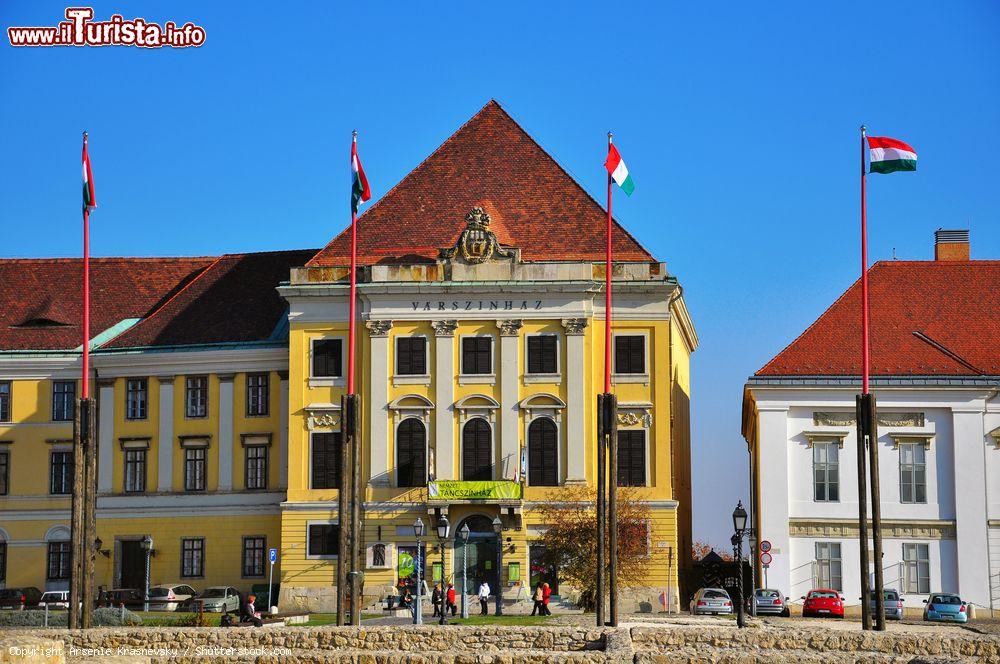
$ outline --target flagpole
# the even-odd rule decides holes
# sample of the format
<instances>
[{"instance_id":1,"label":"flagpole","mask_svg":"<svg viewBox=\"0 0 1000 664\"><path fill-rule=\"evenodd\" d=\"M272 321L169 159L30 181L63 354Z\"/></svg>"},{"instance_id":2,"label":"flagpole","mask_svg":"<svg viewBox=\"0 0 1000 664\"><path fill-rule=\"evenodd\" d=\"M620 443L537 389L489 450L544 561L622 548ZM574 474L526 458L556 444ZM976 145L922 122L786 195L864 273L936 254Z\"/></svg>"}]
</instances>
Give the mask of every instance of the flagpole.
<instances>
[{"instance_id":1,"label":"flagpole","mask_svg":"<svg viewBox=\"0 0 1000 664\"><path fill-rule=\"evenodd\" d=\"M607 217L606 240L606 273L605 278L606 282L605 307L605 361L604 394L611 394L611 370L612 352L611 348L612 312L612 225L613 221L612 208L613 177L609 172L607 180ZM608 131L608 141L609 151L612 144L612 132Z\"/></svg>"},{"instance_id":2,"label":"flagpole","mask_svg":"<svg viewBox=\"0 0 1000 664\"><path fill-rule=\"evenodd\" d=\"M869 303L867 241L866 194L865 149L866 128L863 124L860 128L861 138L860 150L861 164L861 255L862 319L862 393L867 395L869 390L870 355L869 344Z\"/></svg>"},{"instance_id":3,"label":"flagpole","mask_svg":"<svg viewBox=\"0 0 1000 664\"><path fill-rule=\"evenodd\" d=\"M862 341L862 395L856 396L856 427L859 519L858 523L859 537L861 601L862 605L862 628L869 631L872 627L871 611L869 609L871 594L871 587L869 575L870 562L869 555L866 445L870 423L869 410L869 315L867 261L866 179L865 166L865 135L866 129L863 124L860 128L861 223L861 233ZM881 560L876 559L876 565L881 566Z\"/></svg>"},{"instance_id":4,"label":"flagpole","mask_svg":"<svg viewBox=\"0 0 1000 664\"><path fill-rule=\"evenodd\" d=\"M356 228L357 214L353 204L351 210L351 253L350 276L349 315L348 346L348 363L347 394L354 394L355 354L356 299L357 237ZM352 164L355 157L358 131L354 130L352 134Z\"/></svg>"},{"instance_id":5,"label":"flagpole","mask_svg":"<svg viewBox=\"0 0 1000 664\"><path fill-rule=\"evenodd\" d=\"M89 344L90 322L90 278L89 221L90 207L86 203L83 208L83 309L82 334L83 338L82 351L82 375L81 396L84 400L89 398ZM88 134L83 131L84 153L87 154ZM88 186L90 186L89 177L88 172Z\"/></svg>"}]
</instances>

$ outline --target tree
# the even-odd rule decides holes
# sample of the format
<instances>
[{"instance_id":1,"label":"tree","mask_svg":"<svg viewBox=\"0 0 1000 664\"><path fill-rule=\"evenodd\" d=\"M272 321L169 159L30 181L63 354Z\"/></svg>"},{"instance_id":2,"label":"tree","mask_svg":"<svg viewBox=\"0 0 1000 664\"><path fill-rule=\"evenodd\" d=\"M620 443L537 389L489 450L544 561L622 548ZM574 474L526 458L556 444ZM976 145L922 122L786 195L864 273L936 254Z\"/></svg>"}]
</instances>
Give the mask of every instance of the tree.
<instances>
[{"instance_id":1,"label":"tree","mask_svg":"<svg viewBox=\"0 0 1000 664\"><path fill-rule=\"evenodd\" d=\"M558 502L545 502L540 512L547 529L540 543L544 545L544 562L558 569L560 578L580 592L579 604L585 611L592 611L596 608L597 555L596 490L585 487L569 487ZM619 587L642 585L649 561L649 536L650 512L647 504L641 501L637 490L621 486L618 490L618 523L619 531L617 559L617 575ZM609 552L605 557L606 562L611 561Z\"/></svg>"},{"instance_id":2,"label":"tree","mask_svg":"<svg viewBox=\"0 0 1000 664\"><path fill-rule=\"evenodd\" d=\"M725 561L732 561L733 557L731 553L727 552L725 549L717 550L710 544L701 540L694 540L692 543L692 558L695 562L705 557L708 553L714 550L716 554Z\"/></svg>"}]
</instances>

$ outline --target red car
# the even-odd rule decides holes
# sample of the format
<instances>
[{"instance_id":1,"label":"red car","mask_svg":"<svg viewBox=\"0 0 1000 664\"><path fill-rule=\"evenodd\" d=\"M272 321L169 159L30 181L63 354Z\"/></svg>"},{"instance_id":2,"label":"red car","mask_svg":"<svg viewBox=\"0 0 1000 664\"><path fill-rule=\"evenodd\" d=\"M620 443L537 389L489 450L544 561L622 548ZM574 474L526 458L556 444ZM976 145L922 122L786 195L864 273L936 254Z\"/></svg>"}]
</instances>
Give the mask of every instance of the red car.
<instances>
[{"instance_id":1,"label":"red car","mask_svg":"<svg viewBox=\"0 0 1000 664\"><path fill-rule=\"evenodd\" d=\"M844 599L837 590L829 589L813 589L803 598L802 617L829 617L844 618Z\"/></svg>"}]
</instances>

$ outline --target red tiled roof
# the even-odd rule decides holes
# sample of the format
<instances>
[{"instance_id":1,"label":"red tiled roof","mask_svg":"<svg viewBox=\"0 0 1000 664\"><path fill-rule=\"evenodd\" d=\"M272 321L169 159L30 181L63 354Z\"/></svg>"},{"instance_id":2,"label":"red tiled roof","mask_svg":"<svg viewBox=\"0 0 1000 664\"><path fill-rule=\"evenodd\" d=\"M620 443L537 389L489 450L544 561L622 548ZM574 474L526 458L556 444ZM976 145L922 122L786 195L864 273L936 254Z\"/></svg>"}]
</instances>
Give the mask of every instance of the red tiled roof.
<instances>
[{"instance_id":1,"label":"red tiled roof","mask_svg":"<svg viewBox=\"0 0 1000 664\"><path fill-rule=\"evenodd\" d=\"M871 340L871 374L876 375L1000 375L1000 261L886 261L877 263L869 269ZM755 374L759 376L792 376L861 375L860 284L859 279L800 336Z\"/></svg>"},{"instance_id":2,"label":"red tiled roof","mask_svg":"<svg viewBox=\"0 0 1000 664\"><path fill-rule=\"evenodd\" d=\"M82 259L0 259L0 350L66 350L81 346L82 283ZM214 259L204 257L190 258L93 258L91 264L91 290L92 294L91 333L92 337L128 318L136 318L144 316L195 276Z\"/></svg>"},{"instance_id":3,"label":"red tiled roof","mask_svg":"<svg viewBox=\"0 0 1000 664\"><path fill-rule=\"evenodd\" d=\"M466 224L464 216L473 206L484 206L492 218L491 228L502 245L520 248L523 260L604 260L607 212L495 102L491 101L358 219L358 250L360 262L395 264L432 261L438 257L438 249L453 246ZM342 265L350 261L350 235L348 227L307 263L311 266ZM654 261L653 257L616 221L613 233L615 257L626 261ZM595 168L601 168L602 154L595 154Z\"/></svg>"},{"instance_id":4,"label":"red tiled roof","mask_svg":"<svg viewBox=\"0 0 1000 664\"><path fill-rule=\"evenodd\" d=\"M223 255L142 321L102 346L106 349L157 346L262 341L268 340L286 313L287 304L275 290L278 284L289 279L290 269L301 266L316 253L316 249Z\"/></svg>"}]
</instances>

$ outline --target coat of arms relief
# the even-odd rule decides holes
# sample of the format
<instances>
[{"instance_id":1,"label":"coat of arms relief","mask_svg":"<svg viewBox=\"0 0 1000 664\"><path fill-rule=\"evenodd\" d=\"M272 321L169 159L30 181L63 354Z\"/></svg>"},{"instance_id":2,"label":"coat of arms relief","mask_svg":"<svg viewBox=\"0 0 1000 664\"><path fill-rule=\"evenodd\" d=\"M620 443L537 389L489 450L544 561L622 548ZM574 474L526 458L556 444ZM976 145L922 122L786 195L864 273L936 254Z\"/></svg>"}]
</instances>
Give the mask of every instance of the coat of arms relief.
<instances>
[{"instance_id":1,"label":"coat of arms relief","mask_svg":"<svg viewBox=\"0 0 1000 664\"><path fill-rule=\"evenodd\" d=\"M491 219L489 214L481 207L474 207L464 216L468 226L461 233L455 246L451 248L441 250L441 258L454 259L460 255L468 264L481 264L495 258L507 258L511 259L516 257L515 251L503 248L499 243L494 233L490 228Z\"/></svg>"}]
</instances>

